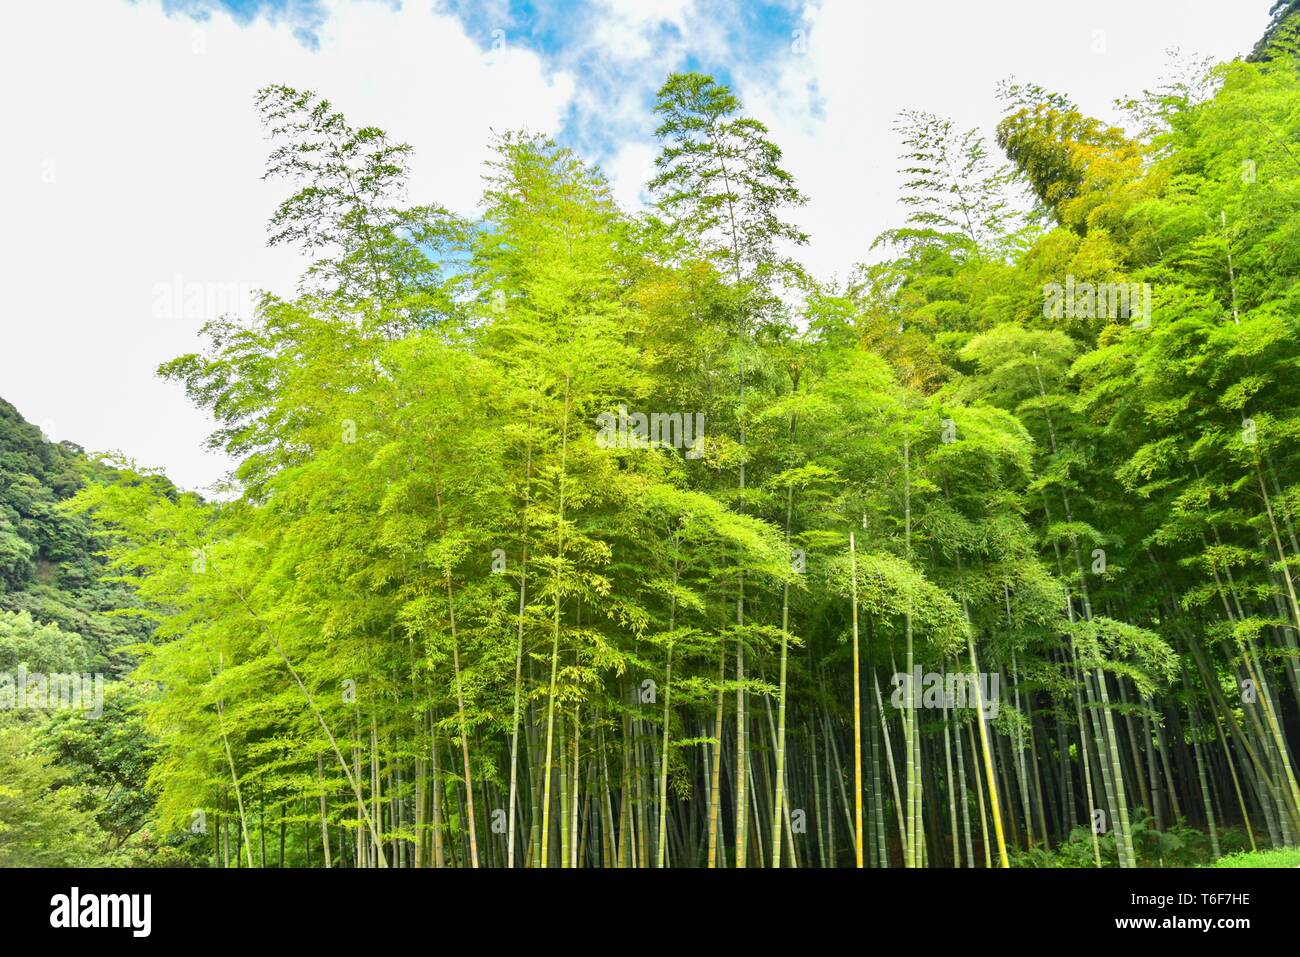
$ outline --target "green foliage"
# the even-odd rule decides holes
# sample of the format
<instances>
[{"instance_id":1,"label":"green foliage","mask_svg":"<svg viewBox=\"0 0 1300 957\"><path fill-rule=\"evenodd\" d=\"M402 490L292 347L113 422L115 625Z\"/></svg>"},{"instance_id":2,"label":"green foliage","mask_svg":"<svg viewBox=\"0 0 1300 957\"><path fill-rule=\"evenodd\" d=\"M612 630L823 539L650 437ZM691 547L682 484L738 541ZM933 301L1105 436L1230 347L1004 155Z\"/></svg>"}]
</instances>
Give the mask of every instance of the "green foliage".
<instances>
[{"instance_id":1,"label":"green foliage","mask_svg":"<svg viewBox=\"0 0 1300 957\"><path fill-rule=\"evenodd\" d=\"M87 667L89 656L85 643L79 635L64 632L55 624L40 624L34 621L29 612L24 611L19 613L0 612L0 670L12 672L22 665L29 671L46 673L79 672Z\"/></svg>"},{"instance_id":2,"label":"green foliage","mask_svg":"<svg viewBox=\"0 0 1300 957\"><path fill-rule=\"evenodd\" d=\"M1300 867L1300 848L1276 848L1268 850L1253 852L1244 852L1228 855L1215 861L1212 866L1223 868L1295 868Z\"/></svg>"},{"instance_id":3,"label":"green foliage","mask_svg":"<svg viewBox=\"0 0 1300 957\"><path fill-rule=\"evenodd\" d=\"M278 823L289 863L404 864L724 864L746 850L809 861L813 840L783 839L783 811L816 808L820 864L843 863L834 818L867 808L853 851L889 864L894 824L908 864L976 863L974 829L987 856L1025 867L1183 865L1300 833L1300 801L1287 737L1300 688L1296 381L1300 168L1284 145L1297 131L1295 63L1278 51L1266 62L1225 64L1129 102L1142 130L1134 136L1084 115L1063 95L1011 84L997 138L1011 165L992 162L982 138L930 113L903 114L906 221L876 243L889 253L842 288L815 284L791 255L808 239L786 218L804 200L767 129L712 77L675 73L659 91L655 208L639 216L617 208L602 172L547 137L509 131L495 138L477 222L404 199L409 150L374 127L355 127L313 93L268 86L256 101L273 144L266 175L295 189L271 218L271 242L297 245L313 262L295 295L263 295L253 320L209 323L205 349L162 366L218 424L209 442L239 460L228 500L209 502L128 461L87 462L76 447L52 445L0 404L0 668L115 669L102 722L72 712L2 719L0 861L252 865ZM885 709L880 680L914 665L1001 680L997 719L975 722L963 703ZM1067 280L1152 284L1152 316L1043 308ZM1078 825L1101 812L1104 834ZM869 787L852 747L870 759Z\"/></svg>"},{"instance_id":4,"label":"green foliage","mask_svg":"<svg viewBox=\"0 0 1300 957\"><path fill-rule=\"evenodd\" d=\"M42 745L32 723L14 721L6 715L0 715L0 867L30 867L87 866L97 860L97 833L92 812L84 809L88 796L71 771L58 768Z\"/></svg>"}]
</instances>

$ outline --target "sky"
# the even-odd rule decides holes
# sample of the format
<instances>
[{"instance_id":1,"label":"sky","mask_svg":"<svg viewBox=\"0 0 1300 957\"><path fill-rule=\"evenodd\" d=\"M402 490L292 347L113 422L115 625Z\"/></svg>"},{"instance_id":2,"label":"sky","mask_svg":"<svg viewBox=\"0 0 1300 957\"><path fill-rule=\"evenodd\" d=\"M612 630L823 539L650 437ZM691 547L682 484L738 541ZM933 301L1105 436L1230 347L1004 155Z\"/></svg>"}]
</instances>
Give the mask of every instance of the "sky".
<instances>
[{"instance_id":1,"label":"sky","mask_svg":"<svg viewBox=\"0 0 1300 957\"><path fill-rule=\"evenodd\" d=\"M0 6L0 277L9 305L0 306L0 394L55 441L70 440L93 452L121 451L143 466L162 468L181 487L202 491L221 479L233 464L202 446L214 423L190 403L179 384L157 378L159 363L202 348L199 327L221 313L247 314L254 289L291 293L304 265L291 250L265 247L266 224L286 186L260 180L268 149L252 103L257 88L275 82L318 91L358 125L376 125L415 148L409 198L474 215L491 133L518 128L551 135L602 167L624 207L637 209L655 156L653 94L671 70L698 69L732 85L749 113L766 123L809 202L795 218L812 239L801 258L823 280L847 276L878 233L900 223L897 115L903 109L927 110L991 133L1000 113L995 84L1011 76L1068 94L1085 112L1119 122L1114 100L1155 86L1171 69L1170 51L1222 60L1246 54L1266 27L1271 0L735 0L8 0Z\"/></svg>"}]
</instances>

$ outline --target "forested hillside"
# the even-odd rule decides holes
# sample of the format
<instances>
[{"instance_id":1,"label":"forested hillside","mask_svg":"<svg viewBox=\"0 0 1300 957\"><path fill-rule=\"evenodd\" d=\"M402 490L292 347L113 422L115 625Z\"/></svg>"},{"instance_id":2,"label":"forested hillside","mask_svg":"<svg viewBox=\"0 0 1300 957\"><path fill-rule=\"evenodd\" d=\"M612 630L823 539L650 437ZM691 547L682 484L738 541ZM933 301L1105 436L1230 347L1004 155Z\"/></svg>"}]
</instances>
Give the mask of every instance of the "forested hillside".
<instances>
[{"instance_id":1,"label":"forested hillside","mask_svg":"<svg viewBox=\"0 0 1300 957\"><path fill-rule=\"evenodd\" d=\"M210 502L117 455L91 465L76 447L52 445L0 403L0 668L63 653L42 667L108 671L107 721L64 712L1 716L0 862L125 861L221 867L1123 867L1204 864L1237 852L1276 849L1293 865L1300 836L1300 539L1300 65L1280 39L1289 20L1279 19L1253 60L1197 66L1127 102L1123 129L1083 114L1066 94L1008 81L995 143L928 112L899 115L907 218L882 235L844 282L814 279L799 257L816 240L794 225L805 196L761 121L709 75L672 74L657 94L659 156L645 212L619 208L600 169L542 135L499 135L475 219L405 193L410 147L341 115L319 94L271 85L256 100L272 149L266 175L285 189L268 241L300 249L312 264L298 290L264 294L255 320L210 322L205 349L162 366L219 425L210 442L238 461L235 497Z\"/></svg>"},{"instance_id":2,"label":"forested hillside","mask_svg":"<svg viewBox=\"0 0 1300 957\"><path fill-rule=\"evenodd\" d=\"M9 403L0 400L0 673L6 679L0 689L0 867L136 863L162 860L146 827L153 805L145 790L151 756L151 740L137 707L147 690L129 677L135 661L129 647L148 638L153 630L130 589L107 574L98 552L106 542L93 522L62 507L87 484L126 479L87 459L79 446L50 442ZM18 692L20 669L43 675L96 673L104 677L101 707L67 708L26 707ZM167 480L154 479L159 494L174 492Z\"/></svg>"}]
</instances>

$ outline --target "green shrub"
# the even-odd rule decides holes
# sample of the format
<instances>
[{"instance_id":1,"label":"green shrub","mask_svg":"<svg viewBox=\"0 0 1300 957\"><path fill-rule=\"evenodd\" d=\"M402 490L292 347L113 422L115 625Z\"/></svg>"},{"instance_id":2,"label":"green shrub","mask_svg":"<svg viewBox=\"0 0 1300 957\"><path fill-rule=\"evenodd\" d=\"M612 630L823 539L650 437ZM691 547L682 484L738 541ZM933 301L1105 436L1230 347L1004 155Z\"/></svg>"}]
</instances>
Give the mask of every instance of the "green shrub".
<instances>
[{"instance_id":1,"label":"green shrub","mask_svg":"<svg viewBox=\"0 0 1300 957\"><path fill-rule=\"evenodd\" d=\"M1227 855L1214 862L1211 866L1221 868L1293 868L1300 867L1300 848L1275 848L1251 852L1245 852Z\"/></svg>"}]
</instances>

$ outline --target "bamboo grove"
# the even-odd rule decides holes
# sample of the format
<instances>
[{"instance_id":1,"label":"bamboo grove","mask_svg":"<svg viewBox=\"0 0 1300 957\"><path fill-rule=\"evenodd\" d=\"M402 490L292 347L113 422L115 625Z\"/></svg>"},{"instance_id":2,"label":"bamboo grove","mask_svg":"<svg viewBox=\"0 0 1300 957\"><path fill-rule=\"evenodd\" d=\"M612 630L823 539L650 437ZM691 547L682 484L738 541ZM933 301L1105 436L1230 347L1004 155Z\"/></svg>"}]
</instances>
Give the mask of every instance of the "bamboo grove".
<instances>
[{"instance_id":1,"label":"bamboo grove","mask_svg":"<svg viewBox=\"0 0 1300 957\"><path fill-rule=\"evenodd\" d=\"M541 135L499 135L475 218L406 200L407 147L350 122L314 93L268 86L256 101L272 148L266 174L289 194L271 219L269 242L299 248L312 264L293 294L263 294L255 320L209 323L206 349L161 368L218 422L210 442L240 462L225 493L207 501L127 462L73 503L113 533L108 555L157 628L134 652L157 757L150 776L160 822L190 840L209 867L868 867L1147 866L1174 862L1193 841L1219 853L1300 841L1296 743L1300 734L1300 483L1300 156L1300 75L1293 57L1207 66L1127 103L1129 132L1084 115L1062 94L1008 82L995 144L926 112L900 115L907 219L882 236L847 282L817 282L799 262L811 238L794 226L804 198L764 125L709 76L673 74L657 95L659 155L644 212L619 209L599 169Z\"/></svg>"}]
</instances>

